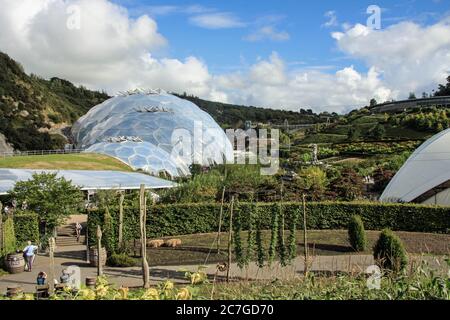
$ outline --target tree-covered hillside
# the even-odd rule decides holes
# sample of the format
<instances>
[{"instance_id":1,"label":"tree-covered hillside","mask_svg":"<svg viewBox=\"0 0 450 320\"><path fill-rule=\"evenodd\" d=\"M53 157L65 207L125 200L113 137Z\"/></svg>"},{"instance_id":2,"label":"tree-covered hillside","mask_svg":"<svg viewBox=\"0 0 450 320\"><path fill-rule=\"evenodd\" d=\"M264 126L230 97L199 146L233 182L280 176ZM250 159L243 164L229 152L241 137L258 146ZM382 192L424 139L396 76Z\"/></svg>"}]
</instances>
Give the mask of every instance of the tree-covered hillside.
<instances>
[{"instance_id":1,"label":"tree-covered hillside","mask_svg":"<svg viewBox=\"0 0 450 320\"><path fill-rule=\"evenodd\" d=\"M54 149L62 147L66 141L62 135L57 133L59 129L71 124L92 107L108 98L106 93L91 91L81 87L77 87L67 81L56 78L46 80L34 75L27 75L20 64L16 62L6 54L0 52L0 133L4 134L7 140L15 149L20 150Z\"/></svg>"},{"instance_id":2,"label":"tree-covered hillside","mask_svg":"<svg viewBox=\"0 0 450 320\"><path fill-rule=\"evenodd\" d=\"M287 120L289 124L311 124L323 122L323 117L337 117L337 114L331 114L325 113L320 115L316 114L311 110L300 109L299 112L272 109L250 106L245 106L215 102L201 99L198 97L185 94L174 94L182 98L188 100L199 106L203 110L208 113L223 127L228 127L239 128L243 127L246 121L250 121L255 124L257 123L284 124L285 120Z\"/></svg>"}]
</instances>

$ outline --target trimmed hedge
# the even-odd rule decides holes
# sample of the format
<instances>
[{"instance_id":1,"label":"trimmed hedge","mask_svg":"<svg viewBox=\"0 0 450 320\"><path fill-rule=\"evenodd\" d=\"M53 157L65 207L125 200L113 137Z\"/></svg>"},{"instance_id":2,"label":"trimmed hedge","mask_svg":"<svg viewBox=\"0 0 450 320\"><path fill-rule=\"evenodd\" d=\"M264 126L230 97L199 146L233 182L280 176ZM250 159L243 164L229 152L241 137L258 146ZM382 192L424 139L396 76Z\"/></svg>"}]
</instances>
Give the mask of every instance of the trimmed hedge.
<instances>
[{"instance_id":1,"label":"trimmed hedge","mask_svg":"<svg viewBox=\"0 0 450 320\"><path fill-rule=\"evenodd\" d=\"M411 204L397 204L345 202L312 202L307 204L307 229L346 229L352 216L356 215L360 216L367 230L380 230L387 228L394 230L439 233L447 233L450 228L450 208L446 207L430 206ZM183 204L148 206L147 225L147 236L150 238L188 234L215 232L218 230L220 204L214 203L197 203L195 204ZM124 240L127 241L139 238L139 211L137 206L129 203L124 207ZM270 229L271 218L274 212L279 210L279 203L260 203L256 205L257 215L263 229ZM104 211L98 210L89 212L88 224L89 244L95 244L95 233L97 224L103 226ZM118 205L110 205L109 209L111 216L112 229L110 243L117 244L118 228ZM303 229L301 203L286 202L282 204L284 212L288 215L294 210L300 210L297 229ZM237 203L235 207L235 215L243 214L248 215L250 203ZM222 225L222 230L227 232L228 222L228 209L227 205L224 209L224 221ZM242 229L247 230L249 218L242 220ZM110 251L117 251L114 246Z\"/></svg>"},{"instance_id":2,"label":"trimmed hedge","mask_svg":"<svg viewBox=\"0 0 450 320\"><path fill-rule=\"evenodd\" d=\"M39 243L39 219L38 215L29 211L27 211L22 213L18 213L14 215L14 229L16 237L16 241L18 246L24 245L28 241L32 241L34 244Z\"/></svg>"}]
</instances>

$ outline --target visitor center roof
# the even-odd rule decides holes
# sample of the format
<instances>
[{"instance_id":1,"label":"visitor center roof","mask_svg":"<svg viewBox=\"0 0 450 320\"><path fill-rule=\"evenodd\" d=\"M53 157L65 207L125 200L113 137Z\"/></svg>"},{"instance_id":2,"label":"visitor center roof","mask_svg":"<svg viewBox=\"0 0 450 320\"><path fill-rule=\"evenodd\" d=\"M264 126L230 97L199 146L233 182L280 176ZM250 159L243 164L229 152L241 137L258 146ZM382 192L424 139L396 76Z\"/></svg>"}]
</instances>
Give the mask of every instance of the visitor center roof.
<instances>
[{"instance_id":1,"label":"visitor center roof","mask_svg":"<svg viewBox=\"0 0 450 320\"><path fill-rule=\"evenodd\" d=\"M450 128L434 136L425 142L415 151L401 168L391 181L381 196L380 200L390 202L409 202L414 201L436 187L450 181Z\"/></svg>"},{"instance_id":2,"label":"visitor center roof","mask_svg":"<svg viewBox=\"0 0 450 320\"><path fill-rule=\"evenodd\" d=\"M79 187L83 190L109 190L113 189L122 190L126 190L139 189L141 184L145 185L146 189L157 189L170 188L176 186L175 183L159 178L140 173L125 172L117 171L102 171L80 170L42 170L20 169L4 169L0 168L0 194L4 194L13 189L16 182L28 180L32 178L32 174L37 173L57 173L57 177L63 177L67 180L71 180L73 184Z\"/></svg>"}]
</instances>

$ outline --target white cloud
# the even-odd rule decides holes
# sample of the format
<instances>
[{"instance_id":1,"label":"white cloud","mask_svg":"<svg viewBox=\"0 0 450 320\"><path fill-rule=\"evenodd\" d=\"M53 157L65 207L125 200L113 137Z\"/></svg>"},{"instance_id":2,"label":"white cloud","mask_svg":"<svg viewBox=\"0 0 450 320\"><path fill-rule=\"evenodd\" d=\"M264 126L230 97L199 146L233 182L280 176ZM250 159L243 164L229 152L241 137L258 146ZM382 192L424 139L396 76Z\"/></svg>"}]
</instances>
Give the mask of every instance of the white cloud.
<instances>
[{"instance_id":1,"label":"white cloud","mask_svg":"<svg viewBox=\"0 0 450 320\"><path fill-rule=\"evenodd\" d=\"M105 0L75 0L71 1L55 0L0 0L0 31L0 50L5 52L24 65L26 71L46 77L58 76L93 88L104 89L113 94L120 90L136 87L160 87L168 90L185 91L208 97L211 90L208 83L210 76L206 65L195 57L189 57L182 61L175 59L155 59L155 54L168 43L158 31L156 22L144 14L136 19L131 19L124 8ZM79 30L69 30L66 26L68 15L65 11L69 5L77 5L81 13L81 25Z\"/></svg>"},{"instance_id":2,"label":"white cloud","mask_svg":"<svg viewBox=\"0 0 450 320\"><path fill-rule=\"evenodd\" d=\"M243 63L237 72L221 74L212 74L205 63L196 57L187 57L183 59L161 58L161 50L167 46L167 40L159 33L156 21L146 15L130 18L127 10L106 0L0 0L0 49L22 63L27 71L46 77L56 76L97 89L104 89L113 94L117 91L138 87L149 88L161 88L171 91L191 93L207 99L258 106L296 110L301 107L311 107L316 111L347 111L353 107L366 105L373 96L380 102L401 96L428 86L433 88L444 79L450 68L450 31L448 19L427 27L409 22L400 23L376 32L358 24L341 32L332 34L339 48L349 57L362 60L367 64L368 72L362 72L351 66L343 67L333 73L328 66L309 66L302 63L288 63L275 53L266 59L261 59L252 64ZM229 14L222 19L220 13L217 20L203 18L204 27L215 28L244 26L240 20ZM68 16L66 12L67 5L77 4L81 10L81 29L69 30L66 26ZM192 7L193 12L203 9Z\"/></svg>"},{"instance_id":3,"label":"white cloud","mask_svg":"<svg viewBox=\"0 0 450 320\"><path fill-rule=\"evenodd\" d=\"M311 107L316 111L326 111L345 112L357 106L366 105L372 96L381 102L391 97L391 91L382 84L378 72L374 69L370 69L367 74L358 73L352 66L338 71L334 74L328 74L316 70L288 71L283 60L274 52L269 59L260 61L251 66L247 72L240 72L228 75L223 75L214 79L217 89L226 93L228 100L237 103L267 107L297 110L301 107Z\"/></svg>"},{"instance_id":4,"label":"white cloud","mask_svg":"<svg viewBox=\"0 0 450 320\"><path fill-rule=\"evenodd\" d=\"M266 26L262 27L256 31L244 37L244 40L252 42L267 40L278 41L286 41L290 39L290 34L285 31L278 31L272 26Z\"/></svg>"},{"instance_id":5,"label":"white cloud","mask_svg":"<svg viewBox=\"0 0 450 320\"><path fill-rule=\"evenodd\" d=\"M355 58L363 60L369 66L381 71L386 85L400 93L401 97L405 97L410 91L420 92L434 88L445 79L450 70L450 19L446 18L434 25L424 26L411 22L402 22L381 30L372 30L360 23L343 33L333 33L332 36L337 40L337 44L341 50Z\"/></svg>"},{"instance_id":6,"label":"white cloud","mask_svg":"<svg viewBox=\"0 0 450 320\"><path fill-rule=\"evenodd\" d=\"M215 29L236 28L245 27L246 24L237 17L230 13L226 12L216 12L214 13L210 13L197 15L190 18L189 21L193 24L200 27L210 29Z\"/></svg>"}]
</instances>

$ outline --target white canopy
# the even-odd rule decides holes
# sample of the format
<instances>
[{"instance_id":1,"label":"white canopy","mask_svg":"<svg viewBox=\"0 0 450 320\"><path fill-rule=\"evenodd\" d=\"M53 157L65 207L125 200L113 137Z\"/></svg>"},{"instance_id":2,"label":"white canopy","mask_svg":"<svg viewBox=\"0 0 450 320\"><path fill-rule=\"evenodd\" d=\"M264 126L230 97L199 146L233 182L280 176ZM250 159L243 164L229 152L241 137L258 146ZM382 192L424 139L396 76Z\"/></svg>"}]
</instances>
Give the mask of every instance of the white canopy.
<instances>
[{"instance_id":1,"label":"white canopy","mask_svg":"<svg viewBox=\"0 0 450 320\"><path fill-rule=\"evenodd\" d=\"M384 191L379 200L389 202L410 202L436 187L450 180L450 128L434 136L422 144L410 157L391 181ZM450 201L447 203L435 203L450 205ZM449 197L440 197L444 200Z\"/></svg>"},{"instance_id":2,"label":"white canopy","mask_svg":"<svg viewBox=\"0 0 450 320\"><path fill-rule=\"evenodd\" d=\"M122 190L139 189L141 184L145 185L146 189L155 189L170 188L176 186L175 183L159 178L139 173L115 171L67 170L46 170L16 169L4 169L0 168L0 194L4 194L13 189L16 181L25 181L31 179L33 173L57 173L57 177L63 177L67 180L71 180L73 184L79 187L83 190L118 189Z\"/></svg>"}]
</instances>

